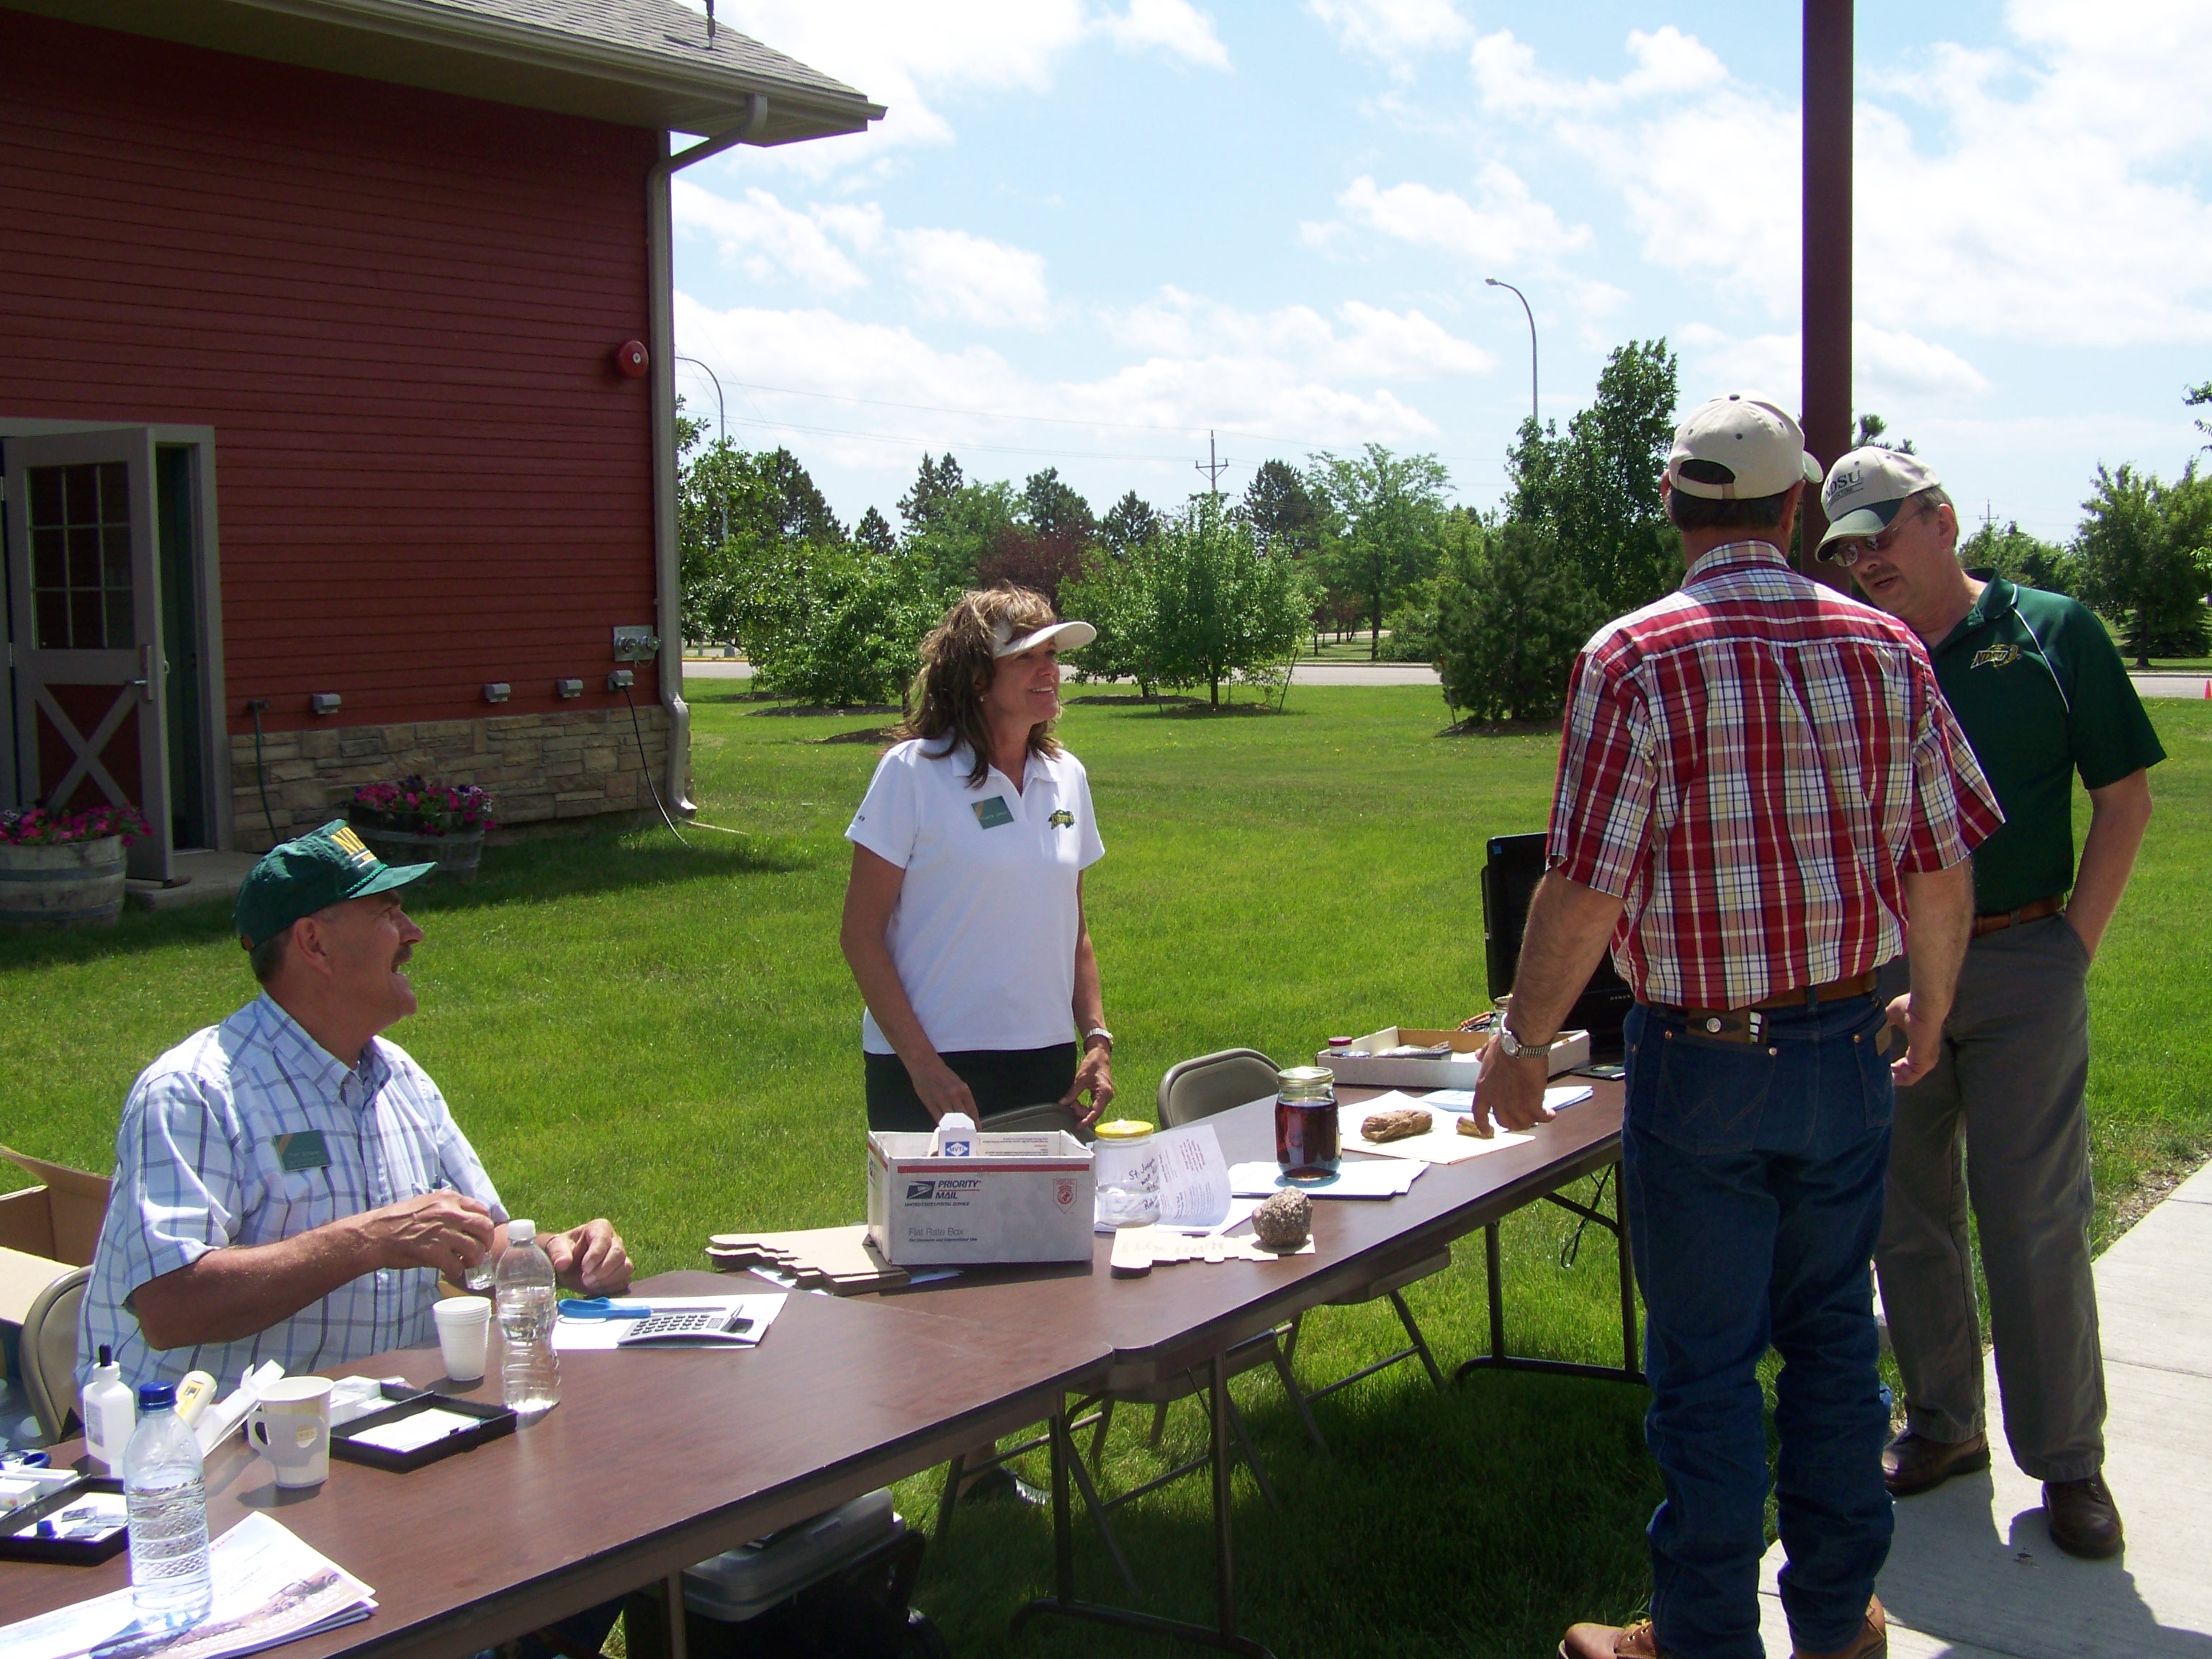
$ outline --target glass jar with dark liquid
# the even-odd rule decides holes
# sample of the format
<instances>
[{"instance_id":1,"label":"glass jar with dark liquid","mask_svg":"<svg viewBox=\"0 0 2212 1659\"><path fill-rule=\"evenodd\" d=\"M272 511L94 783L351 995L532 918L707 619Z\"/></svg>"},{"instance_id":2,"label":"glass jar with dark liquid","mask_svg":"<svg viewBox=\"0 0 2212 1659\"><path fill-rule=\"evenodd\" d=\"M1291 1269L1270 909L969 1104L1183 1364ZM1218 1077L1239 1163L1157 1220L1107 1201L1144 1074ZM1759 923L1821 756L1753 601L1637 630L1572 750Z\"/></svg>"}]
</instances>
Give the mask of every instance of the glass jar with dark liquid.
<instances>
[{"instance_id":1,"label":"glass jar with dark liquid","mask_svg":"<svg viewBox=\"0 0 2212 1659\"><path fill-rule=\"evenodd\" d=\"M1322 1066L1300 1066L1279 1073L1279 1091L1275 1109L1275 1133L1278 1162L1292 1182L1324 1181L1337 1173L1340 1159L1340 1137L1333 1072Z\"/></svg>"}]
</instances>

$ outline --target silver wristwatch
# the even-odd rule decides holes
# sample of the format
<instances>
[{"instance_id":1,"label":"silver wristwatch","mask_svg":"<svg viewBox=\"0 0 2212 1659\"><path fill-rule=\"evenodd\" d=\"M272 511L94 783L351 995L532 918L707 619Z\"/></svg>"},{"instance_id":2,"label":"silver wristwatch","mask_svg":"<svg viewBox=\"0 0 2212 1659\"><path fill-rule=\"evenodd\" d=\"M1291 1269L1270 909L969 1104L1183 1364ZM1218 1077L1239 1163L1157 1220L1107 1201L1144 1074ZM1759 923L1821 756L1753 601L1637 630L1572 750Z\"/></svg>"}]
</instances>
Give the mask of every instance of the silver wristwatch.
<instances>
[{"instance_id":1,"label":"silver wristwatch","mask_svg":"<svg viewBox=\"0 0 2212 1659\"><path fill-rule=\"evenodd\" d=\"M1083 1033L1081 1042L1086 1045L1092 1037L1102 1037L1105 1040L1109 1054L1114 1045L1115 1040L1113 1033L1102 1026L1089 1029Z\"/></svg>"},{"instance_id":2,"label":"silver wristwatch","mask_svg":"<svg viewBox=\"0 0 2212 1659\"><path fill-rule=\"evenodd\" d=\"M1495 1030L1501 1050L1507 1058L1516 1060L1524 1057L1547 1054L1550 1043L1524 1043L1516 1037L1504 1020L1500 1019Z\"/></svg>"}]
</instances>

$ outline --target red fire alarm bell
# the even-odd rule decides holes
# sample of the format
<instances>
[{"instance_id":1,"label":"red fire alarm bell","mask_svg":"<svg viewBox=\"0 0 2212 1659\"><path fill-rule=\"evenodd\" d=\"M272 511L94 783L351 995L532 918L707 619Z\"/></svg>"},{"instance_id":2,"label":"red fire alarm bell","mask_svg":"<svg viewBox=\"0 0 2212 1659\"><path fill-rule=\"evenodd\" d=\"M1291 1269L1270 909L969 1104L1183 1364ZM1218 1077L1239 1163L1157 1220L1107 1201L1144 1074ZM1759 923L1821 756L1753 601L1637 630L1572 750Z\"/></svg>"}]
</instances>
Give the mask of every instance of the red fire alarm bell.
<instances>
[{"instance_id":1,"label":"red fire alarm bell","mask_svg":"<svg viewBox=\"0 0 2212 1659\"><path fill-rule=\"evenodd\" d=\"M615 349L615 363L623 375L632 379L641 378L648 372L649 355L644 343L634 338L624 341Z\"/></svg>"}]
</instances>

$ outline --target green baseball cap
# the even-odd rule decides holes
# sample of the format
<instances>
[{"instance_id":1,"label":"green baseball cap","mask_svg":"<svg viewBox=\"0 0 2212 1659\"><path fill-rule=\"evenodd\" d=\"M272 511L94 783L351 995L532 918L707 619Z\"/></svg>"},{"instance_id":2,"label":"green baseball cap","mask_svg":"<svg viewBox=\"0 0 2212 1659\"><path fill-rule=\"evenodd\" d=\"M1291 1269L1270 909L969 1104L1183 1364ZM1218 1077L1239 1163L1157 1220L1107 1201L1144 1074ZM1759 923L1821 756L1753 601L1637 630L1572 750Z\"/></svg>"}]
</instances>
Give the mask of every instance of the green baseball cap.
<instances>
[{"instance_id":1,"label":"green baseball cap","mask_svg":"<svg viewBox=\"0 0 2212 1659\"><path fill-rule=\"evenodd\" d=\"M338 902L392 890L417 880L438 868L434 862L395 866L383 863L344 820L334 820L308 835L276 845L261 858L241 884L234 906L234 930L247 950L287 929L295 921Z\"/></svg>"}]
</instances>

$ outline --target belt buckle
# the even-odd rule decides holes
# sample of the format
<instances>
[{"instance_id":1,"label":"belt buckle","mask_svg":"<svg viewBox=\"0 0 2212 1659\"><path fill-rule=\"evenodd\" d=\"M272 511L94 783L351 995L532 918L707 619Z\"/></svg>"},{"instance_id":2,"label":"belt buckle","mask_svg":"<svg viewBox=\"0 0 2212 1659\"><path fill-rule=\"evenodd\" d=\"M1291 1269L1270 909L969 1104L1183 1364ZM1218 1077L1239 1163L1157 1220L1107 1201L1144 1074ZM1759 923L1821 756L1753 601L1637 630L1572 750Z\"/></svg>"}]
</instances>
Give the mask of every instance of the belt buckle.
<instances>
[{"instance_id":1,"label":"belt buckle","mask_svg":"<svg viewBox=\"0 0 2212 1659\"><path fill-rule=\"evenodd\" d=\"M1764 1041L1766 1017L1763 1011L1748 1008L1736 1011L1690 1012L1686 1022L1690 1035L1711 1042L1755 1045Z\"/></svg>"}]
</instances>

